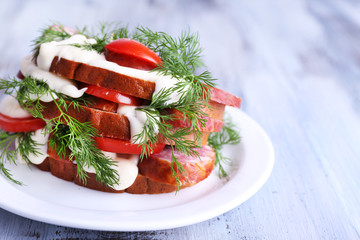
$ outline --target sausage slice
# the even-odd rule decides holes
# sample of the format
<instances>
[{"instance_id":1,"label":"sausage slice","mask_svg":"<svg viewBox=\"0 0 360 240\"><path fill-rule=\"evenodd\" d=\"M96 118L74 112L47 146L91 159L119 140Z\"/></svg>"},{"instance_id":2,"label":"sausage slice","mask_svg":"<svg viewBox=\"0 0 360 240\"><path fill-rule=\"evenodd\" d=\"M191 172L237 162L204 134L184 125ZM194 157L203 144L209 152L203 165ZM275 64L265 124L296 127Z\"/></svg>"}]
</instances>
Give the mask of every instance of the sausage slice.
<instances>
[{"instance_id":1,"label":"sausage slice","mask_svg":"<svg viewBox=\"0 0 360 240\"><path fill-rule=\"evenodd\" d=\"M215 157L215 152L210 146L206 145L196 149L200 157L188 156L179 152L175 152L175 156L177 160L184 168L185 171L182 175L177 169L175 163L171 161L172 154L172 150L170 146L166 146L164 150L160 153L152 155L149 158L145 159L138 164L139 169L139 173L145 176L154 181L176 186L176 180L171 171L171 165L173 165L178 174L180 182L182 187L188 187L193 185L203 180L209 176L214 167Z\"/></svg>"}]
</instances>

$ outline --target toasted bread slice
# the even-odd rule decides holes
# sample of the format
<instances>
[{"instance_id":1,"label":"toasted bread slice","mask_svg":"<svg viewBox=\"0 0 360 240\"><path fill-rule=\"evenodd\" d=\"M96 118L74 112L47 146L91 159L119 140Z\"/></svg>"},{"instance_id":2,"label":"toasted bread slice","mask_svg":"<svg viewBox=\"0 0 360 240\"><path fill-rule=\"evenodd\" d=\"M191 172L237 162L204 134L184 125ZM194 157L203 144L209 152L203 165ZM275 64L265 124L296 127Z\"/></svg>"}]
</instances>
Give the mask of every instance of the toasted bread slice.
<instances>
[{"instance_id":1,"label":"toasted bread slice","mask_svg":"<svg viewBox=\"0 0 360 240\"><path fill-rule=\"evenodd\" d=\"M73 117L81 122L91 122L92 124L98 131L101 136L113 138L126 140L130 140L130 122L126 116L112 112L104 111L100 109L93 108L92 106L83 106L79 109L75 107L68 102L69 106L66 111L68 115ZM57 106L55 102L42 102L44 109L42 113L46 119L51 119L56 117L60 115L61 113ZM199 130L203 132L216 132L220 131L223 125L222 121L212 118L207 118L207 122L205 126ZM172 121L172 125L176 127L190 127L188 121L181 119ZM206 139L202 139L203 141Z\"/></svg>"},{"instance_id":2,"label":"toasted bread slice","mask_svg":"<svg viewBox=\"0 0 360 240\"><path fill-rule=\"evenodd\" d=\"M116 72L82 63L69 60L65 58L59 58L57 55L53 60L51 65L49 71L63 77L98 86L104 87L112 90L116 90L129 95L144 99L151 100L155 89L155 83ZM227 105L239 108L241 103L241 99L223 90L216 88L211 88L211 95L210 100L225 105Z\"/></svg>"}]
</instances>

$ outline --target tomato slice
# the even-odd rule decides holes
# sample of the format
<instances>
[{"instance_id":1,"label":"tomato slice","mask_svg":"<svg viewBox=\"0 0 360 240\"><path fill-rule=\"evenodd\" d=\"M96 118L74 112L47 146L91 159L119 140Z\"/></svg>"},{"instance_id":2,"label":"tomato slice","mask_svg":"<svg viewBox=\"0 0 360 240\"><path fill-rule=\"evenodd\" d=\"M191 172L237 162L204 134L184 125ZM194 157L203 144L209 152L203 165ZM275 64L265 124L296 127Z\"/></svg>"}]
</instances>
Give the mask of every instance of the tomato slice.
<instances>
[{"instance_id":1,"label":"tomato slice","mask_svg":"<svg viewBox=\"0 0 360 240\"><path fill-rule=\"evenodd\" d=\"M24 118L13 118L8 116L1 113L0 114L0 128L8 132L28 132L37 130L43 128L46 124L42 119L30 117Z\"/></svg>"},{"instance_id":2,"label":"tomato slice","mask_svg":"<svg viewBox=\"0 0 360 240\"><path fill-rule=\"evenodd\" d=\"M134 40L125 38L121 38L111 42L105 46L104 53L106 60L114 62L121 66L129 67L138 69L143 70L151 70L155 68L160 65L161 65L162 61L160 57L153 51L146 46L139 42Z\"/></svg>"},{"instance_id":3,"label":"tomato slice","mask_svg":"<svg viewBox=\"0 0 360 240\"><path fill-rule=\"evenodd\" d=\"M141 154L141 146L138 144L134 144L128 141L126 141L118 139L103 137L96 137L93 139L97 142L99 149L100 149L104 151L117 153L132 154ZM164 149L165 145L161 143L157 143L155 147L154 146L153 151L151 154L159 153Z\"/></svg>"},{"instance_id":4,"label":"tomato slice","mask_svg":"<svg viewBox=\"0 0 360 240\"><path fill-rule=\"evenodd\" d=\"M112 90L102 87L83 83L82 82L81 87L87 87L86 93L100 98L108 100L112 102L124 104L128 105L137 106L143 105L143 104L147 101L142 99L125 94L118 92L120 91Z\"/></svg>"}]
</instances>

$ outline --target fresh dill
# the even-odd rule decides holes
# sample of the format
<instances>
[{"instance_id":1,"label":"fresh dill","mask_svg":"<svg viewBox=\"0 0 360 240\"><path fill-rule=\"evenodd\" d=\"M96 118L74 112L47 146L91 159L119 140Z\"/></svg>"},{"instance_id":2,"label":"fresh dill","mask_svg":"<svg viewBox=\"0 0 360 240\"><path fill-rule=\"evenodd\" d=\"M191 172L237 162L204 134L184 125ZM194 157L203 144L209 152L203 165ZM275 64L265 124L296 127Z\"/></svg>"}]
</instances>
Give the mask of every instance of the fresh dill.
<instances>
[{"instance_id":1,"label":"fresh dill","mask_svg":"<svg viewBox=\"0 0 360 240\"><path fill-rule=\"evenodd\" d=\"M82 99L69 99L64 95L57 92L49 88L47 84L41 80L27 76L22 80L13 79L10 81L0 78L0 89L4 89L5 93L9 94L15 91L17 99L21 107L25 109L34 117L43 119L47 123L45 127L46 133L59 136L64 135L59 141L52 137L49 141L49 146L53 148L64 157L64 149L71 149L69 159L76 160L78 167L78 177L85 183L88 176L84 168L86 166L93 166L96 171L98 180L108 186L112 186L118 182L118 176L116 171L111 166L115 164L110 158L105 156L97 147L93 138L98 135L97 130L88 122L83 123L71 116L67 114L67 109L72 108L78 111L82 110L81 104L86 100ZM60 113L61 114L51 119L45 119L42 113L44 108L40 98L50 94ZM68 131L64 131L64 123L68 126Z\"/></svg>"},{"instance_id":2,"label":"fresh dill","mask_svg":"<svg viewBox=\"0 0 360 240\"><path fill-rule=\"evenodd\" d=\"M208 145L212 147L216 153L215 166L218 166L219 172L219 176L222 177L226 177L227 173L225 169L222 164L225 163L230 160L230 159L223 155L221 151L224 145L232 145L239 144L241 140L241 137L236 126L232 123L230 118L226 118L224 122L226 122L225 123L221 131L219 132L214 133L210 133L210 135L208 141Z\"/></svg>"},{"instance_id":3,"label":"fresh dill","mask_svg":"<svg viewBox=\"0 0 360 240\"><path fill-rule=\"evenodd\" d=\"M210 87L214 86L214 80L207 70L197 75L194 70L204 65L201 58L201 51L198 35L187 32L183 32L178 38L174 38L163 32L154 32L147 28L138 27L132 38L147 46L159 55L163 62L154 71L161 75L168 75L179 80L174 86L160 91L154 95L150 105L139 110L145 111L151 120L147 121L141 134L137 138L143 140L142 143L143 148L148 148L156 139L155 137L157 133L153 132L151 137L149 133L153 129L157 129L160 134L169 142L173 143L172 147L173 151L178 151L188 155L198 157L197 149L201 135L201 128L205 126L206 122L204 118L207 115L203 112L203 108L207 106L207 102L210 97ZM189 128L176 129L169 123L177 117L166 112L170 108L180 112L183 119L190 123ZM172 160L175 164L179 172L183 174L183 168L173 154ZM175 92L179 95L179 101L168 103L170 95ZM171 168L172 172L179 186L179 178L172 163ZM192 134L196 137L194 141L186 140L186 136ZM158 119L157 123L154 119Z\"/></svg>"},{"instance_id":4,"label":"fresh dill","mask_svg":"<svg viewBox=\"0 0 360 240\"><path fill-rule=\"evenodd\" d=\"M180 80L185 80L193 83L197 83L198 87L201 87L199 92L200 97L204 98L208 98L206 95L209 95L208 90L209 86L214 87L214 82L215 80L207 70L199 74L195 74L195 71L204 66L202 59L202 50L200 46L198 34L192 34L188 31L181 34L178 38L174 38L163 32L154 32L148 28L138 27L135 32L133 38L147 46L159 55L163 62L155 71L157 71L164 75L169 75ZM201 94L206 94L205 97Z\"/></svg>"},{"instance_id":5,"label":"fresh dill","mask_svg":"<svg viewBox=\"0 0 360 240\"><path fill-rule=\"evenodd\" d=\"M5 163L8 162L16 165L16 159L19 155L26 163L30 163L29 155L35 155L35 156L39 154L37 146L39 144L31 138L32 132L22 133L24 132L16 133L11 133L1 130L0 133L0 147L1 151L0 156L0 168L3 174L16 184L22 184L22 183L14 179L11 174L9 170L5 167ZM17 147L14 147L15 142L17 142Z\"/></svg>"},{"instance_id":6,"label":"fresh dill","mask_svg":"<svg viewBox=\"0 0 360 240\"><path fill-rule=\"evenodd\" d=\"M95 52L101 53L104 51L104 47L109 43L114 40L116 40L122 38L129 38L130 34L128 28L126 27L121 26L117 24L105 23L101 24L99 24L98 29L94 31L94 30L90 32L88 31L84 31L83 34L87 36L96 40L96 43L92 44L93 43L83 44L74 44L74 46L90 51L97 51Z\"/></svg>"},{"instance_id":7,"label":"fresh dill","mask_svg":"<svg viewBox=\"0 0 360 240\"><path fill-rule=\"evenodd\" d=\"M96 44L74 45L84 49L101 53L104 49L105 45L114 40L121 38L130 38L141 42L159 55L163 62L154 70L160 75L168 75L179 80L174 87L165 89L154 95L150 105L136 110L145 112L147 119L144 127L141 133L135 136L135 142L140 143L142 149L140 159L148 156L158 141L158 133L168 142L174 143L172 147L174 151L179 151L186 154L198 157L196 149L199 147L198 141L201 136L201 128L206 125L205 114L202 109L207 106L207 101L210 97L210 87L214 86L214 79L208 71L204 71L199 74L194 73L198 68L204 66L201 57L202 50L199 44L199 35L187 32L183 32L178 38L174 38L163 32L154 32L147 28L139 27L131 34L126 27L115 26L111 25L101 25L97 34L87 33L87 36L96 39ZM190 128L179 129L175 129L169 122L177 116L167 114L166 109L170 108L180 111L182 115L190 124ZM173 103L168 103L170 95L175 92L180 96L178 101ZM183 168L174 156L173 161L181 173ZM195 137L195 141L186 140L186 136L192 133ZM178 174L173 174L175 178L178 183ZM176 172L171 164L173 173Z\"/></svg>"},{"instance_id":8,"label":"fresh dill","mask_svg":"<svg viewBox=\"0 0 360 240\"><path fill-rule=\"evenodd\" d=\"M65 28L63 25L59 24L53 24L55 25L44 27L41 31L41 35L34 40L33 41L33 51L32 49L33 56L33 60L35 60L39 54L41 44L53 41L58 41L66 39L71 37L72 33L72 32ZM75 31L81 33L86 30L85 29L83 30L73 30Z\"/></svg>"},{"instance_id":9,"label":"fresh dill","mask_svg":"<svg viewBox=\"0 0 360 240\"><path fill-rule=\"evenodd\" d=\"M106 156L96 147L96 143L91 136L96 136L96 129L92 127L90 123L85 123L86 127L81 126L84 124L77 121L70 123L57 125L55 130L51 138L49 138L49 148L54 150L63 159L67 156L70 161L76 160L78 172L77 173L79 178L82 182L86 183L88 176L85 167L94 167L97 174L96 175L97 180L111 186L115 184L118 178L117 173L113 174L109 168L109 163L114 166L114 163L111 158Z\"/></svg>"},{"instance_id":10,"label":"fresh dill","mask_svg":"<svg viewBox=\"0 0 360 240\"><path fill-rule=\"evenodd\" d=\"M160 75L168 75L178 80L174 87L165 89L154 95L150 105L136 110L145 112L147 119L144 127L141 133L135 136L135 141L141 145L142 149L140 159L148 156L158 141L159 134L168 142L174 143L172 147L173 151L179 151L187 155L198 157L196 148L200 147L198 142L201 137L201 128L205 126L206 122L204 118L206 115L202 109L207 106L207 101L210 97L210 87L214 86L214 79L208 71L204 71L196 75L196 70L200 67L204 66L202 59L202 50L199 43L199 35L188 32L183 32L178 38L174 38L163 32L154 32L147 28L137 27L133 33L130 33L126 27L102 24L96 34L87 32L85 33L87 36L96 40L96 44L74 45L74 46L101 53L107 43L120 38L131 38L142 43L158 54L163 62L154 70ZM169 108L179 111L184 119L190 123L189 128L175 129L170 123L177 116L166 113ZM179 95L179 100L176 102L169 103L170 95L175 92ZM180 173L182 172L182 166L173 155L172 159ZM195 141L186 140L186 136L192 134L195 136ZM178 175L176 174L172 164L173 174L178 183Z\"/></svg>"}]
</instances>

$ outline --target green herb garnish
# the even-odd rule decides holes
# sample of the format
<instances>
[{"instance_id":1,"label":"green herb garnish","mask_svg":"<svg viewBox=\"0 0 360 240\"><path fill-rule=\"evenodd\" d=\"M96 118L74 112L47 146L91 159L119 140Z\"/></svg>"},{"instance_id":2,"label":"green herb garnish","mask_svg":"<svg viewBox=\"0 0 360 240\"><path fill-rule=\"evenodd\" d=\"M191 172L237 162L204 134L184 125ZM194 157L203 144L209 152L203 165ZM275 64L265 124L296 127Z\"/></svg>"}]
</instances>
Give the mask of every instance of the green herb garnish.
<instances>
[{"instance_id":1,"label":"green herb garnish","mask_svg":"<svg viewBox=\"0 0 360 240\"><path fill-rule=\"evenodd\" d=\"M115 164L110 158L105 156L96 146L96 143L93 138L98 135L97 130L89 122L83 123L73 117L67 114L67 109L72 108L82 112L81 104L87 101L84 98L72 99L49 88L47 84L41 80L27 76L22 80L13 79L11 81L0 79L0 89L5 89L5 93L16 92L16 97L21 107L25 109L34 117L43 119L47 123L45 127L47 133L57 136L58 137L49 139L49 146L54 149L60 155L64 157L67 153L64 149L70 149L71 151L69 156L70 160L76 160L78 168L77 174L81 180L85 183L88 176L84 168L86 166L93 166L96 171L97 179L108 186L112 186L118 183L118 176L116 171L111 166ZM41 102L41 96L50 95L57 106L60 114L52 119L45 119L42 114L44 107ZM63 127L65 123L67 126Z\"/></svg>"},{"instance_id":2,"label":"green herb garnish","mask_svg":"<svg viewBox=\"0 0 360 240\"><path fill-rule=\"evenodd\" d=\"M201 128L206 124L205 115L202 108L207 106L207 101L210 97L210 87L214 86L214 79L208 71L204 71L199 74L194 73L196 69L204 65L201 58L202 51L199 44L199 38L197 34L191 34L188 32L183 32L178 38L174 38L163 32L154 32L147 28L138 27L133 34L130 34L127 28L123 27L116 30L102 26L100 30L102 37L88 35L96 39L98 43L78 46L84 49L101 52L106 44L113 40L126 37L129 37L142 43L158 54L164 62L153 71L161 75L167 75L180 80L174 87L165 89L154 95L149 106L136 109L146 113L147 119L143 131L135 137L136 141L142 145L142 153L140 157L142 159L150 153L158 140L158 132L169 142L174 142L172 146L173 151L179 151L187 155L198 156L196 149L200 146L197 142L201 136ZM174 119L174 115L168 115L166 110L170 108L177 110L181 112L184 119L186 119L191 123L191 127L182 129L176 129L168 122ZM172 92L177 92L180 96L179 102L174 103L167 103ZM183 170L181 165L173 155L172 159L181 174ZM179 186L179 179L173 164L171 164L173 174ZM185 137L190 134L195 134L195 141L186 140Z\"/></svg>"},{"instance_id":3,"label":"green herb garnish","mask_svg":"<svg viewBox=\"0 0 360 240\"><path fill-rule=\"evenodd\" d=\"M3 174L16 184L22 184L13 178L9 170L5 168L5 163L7 162L11 163L16 164L16 159L18 155L27 163L31 163L28 157L30 154L35 155L39 154L37 146L39 144L31 138L32 132L24 133L11 133L1 130L0 133L0 149L2 150L0 154L0 168ZM17 147L13 149L15 141L17 143Z\"/></svg>"},{"instance_id":4,"label":"green herb garnish","mask_svg":"<svg viewBox=\"0 0 360 240\"><path fill-rule=\"evenodd\" d=\"M33 51L32 49L33 55L33 60L35 60L39 54L41 44L53 41L60 41L71 37L71 33L70 33L65 29L63 25L59 24L53 24L55 25L44 27L41 31L41 35L33 41ZM85 28L82 30L76 30L80 33L82 33L86 30Z\"/></svg>"},{"instance_id":5,"label":"green herb garnish","mask_svg":"<svg viewBox=\"0 0 360 240\"><path fill-rule=\"evenodd\" d=\"M223 155L221 151L224 145L228 145L228 144L232 145L239 144L241 140L241 137L236 126L232 123L230 118L226 119L225 118L225 123L221 131L219 132L214 133L210 133L210 135L208 141L208 145L212 147L216 153L215 166L218 166L219 170L219 176L222 177L226 177L227 173L224 168L222 164L227 162L231 159Z\"/></svg>"}]
</instances>

